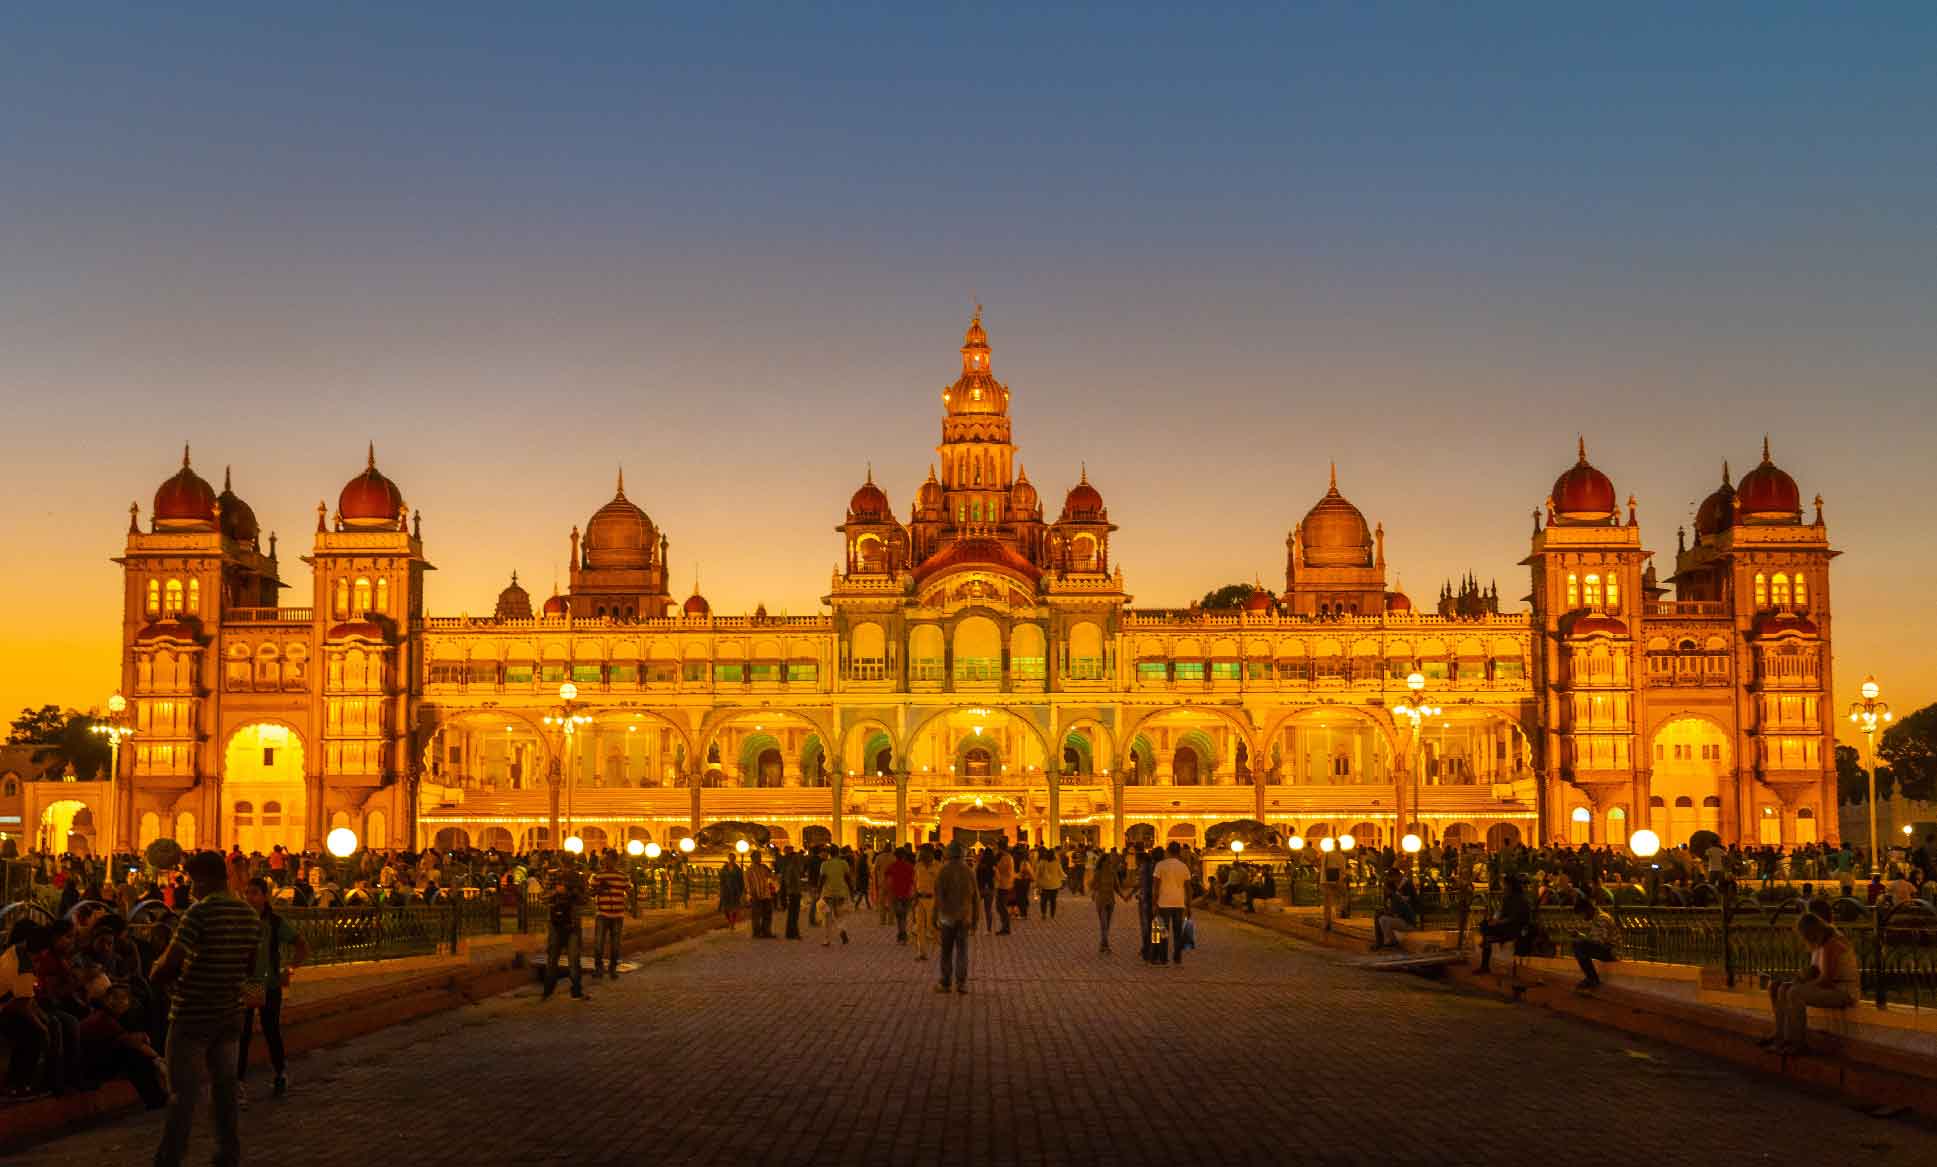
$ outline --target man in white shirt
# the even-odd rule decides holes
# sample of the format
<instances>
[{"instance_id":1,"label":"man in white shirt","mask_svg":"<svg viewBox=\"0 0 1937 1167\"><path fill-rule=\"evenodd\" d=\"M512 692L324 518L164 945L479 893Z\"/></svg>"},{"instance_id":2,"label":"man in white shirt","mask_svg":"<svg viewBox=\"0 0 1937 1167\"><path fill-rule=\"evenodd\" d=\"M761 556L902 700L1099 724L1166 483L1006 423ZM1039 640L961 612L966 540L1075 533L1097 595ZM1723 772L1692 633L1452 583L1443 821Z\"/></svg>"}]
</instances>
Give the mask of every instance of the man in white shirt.
<instances>
[{"instance_id":1,"label":"man in white shirt","mask_svg":"<svg viewBox=\"0 0 1937 1167\"><path fill-rule=\"evenodd\" d=\"M1157 911L1164 921L1173 965L1182 964L1183 926L1188 905L1188 888L1190 870L1180 857L1181 846L1171 841L1166 850L1166 857L1157 863L1152 873ZM1161 951L1155 954L1161 964Z\"/></svg>"}]
</instances>

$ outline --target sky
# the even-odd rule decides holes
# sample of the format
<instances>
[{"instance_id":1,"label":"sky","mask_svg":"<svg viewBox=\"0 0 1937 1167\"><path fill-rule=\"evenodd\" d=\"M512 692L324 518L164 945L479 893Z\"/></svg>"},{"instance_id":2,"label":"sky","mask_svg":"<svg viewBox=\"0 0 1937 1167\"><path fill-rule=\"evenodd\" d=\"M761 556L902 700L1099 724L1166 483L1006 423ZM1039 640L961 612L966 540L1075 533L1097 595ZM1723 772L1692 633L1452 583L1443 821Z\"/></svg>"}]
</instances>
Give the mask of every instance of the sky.
<instances>
[{"instance_id":1,"label":"sky","mask_svg":"<svg viewBox=\"0 0 1937 1167\"><path fill-rule=\"evenodd\" d=\"M1282 586L1285 533L1323 492L1332 459L1344 493L1384 527L1393 575L1419 601L1468 570L1518 601L1531 517L1584 434L1592 459L1637 500L1646 543L1668 575L1676 534L1730 459L1737 476L1757 461L1763 436L1830 523L1838 700L1871 672L1903 711L1937 700L1936 618L1915 590L1937 567L1929 508L1936 206L1937 10L1925 5L1323 5L1273 9L528 5L44 5L8 14L0 54L0 707L99 704L117 681L119 552L131 499L144 510L191 442L197 469L219 485L224 466L280 545L298 606L315 507L361 468L367 441L424 522L432 614L485 613L514 569L540 598L564 567L568 531L610 497L615 472L668 535L679 597L697 580L718 611L816 612L841 548L833 527L868 468L904 511L928 468L970 306L980 299L1024 463L1052 510L1085 463L1120 528L1113 550L1138 605L1180 605L1237 579Z\"/></svg>"}]
</instances>

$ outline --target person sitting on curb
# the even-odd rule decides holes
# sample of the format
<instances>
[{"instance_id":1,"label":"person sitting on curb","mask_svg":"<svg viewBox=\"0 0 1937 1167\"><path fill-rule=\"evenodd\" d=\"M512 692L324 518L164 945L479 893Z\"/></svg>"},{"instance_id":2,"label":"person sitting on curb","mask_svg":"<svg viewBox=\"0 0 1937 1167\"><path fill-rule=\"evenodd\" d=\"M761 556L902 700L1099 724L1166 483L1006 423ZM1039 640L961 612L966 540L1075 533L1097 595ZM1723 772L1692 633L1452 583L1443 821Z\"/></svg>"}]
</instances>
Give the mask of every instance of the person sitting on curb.
<instances>
[{"instance_id":1,"label":"person sitting on curb","mask_svg":"<svg viewBox=\"0 0 1937 1167\"><path fill-rule=\"evenodd\" d=\"M1399 934L1413 930L1419 926L1419 914L1415 902L1416 893L1411 878L1406 876L1400 879L1388 899L1387 905L1375 918L1375 937L1374 950L1400 947Z\"/></svg>"},{"instance_id":2,"label":"person sitting on curb","mask_svg":"<svg viewBox=\"0 0 1937 1167\"><path fill-rule=\"evenodd\" d=\"M1586 896L1577 903L1578 914L1587 921L1584 934L1573 942L1573 953L1583 973L1583 978L1576 986L1577 991L1587 992L1599 988L1602 983L1594 961L1613 962L1618 959L1616 949L1619 939L1619 926L1611 914Z\"/></svg>"},{"instance_id":3,"label":"person sitting on curb","mask_svg":"<svg viewBox=\"0 0 1937 1167\"><path fill-rule=\"evenodd\" d=\"M1809 1007L1841 1009L1855 1005L1860 993L1860 967L1854 948L1838 929L1812 913L1797 918L1796 929L1811 949L1811 966L1797 980L1773 982L1770 993L1776 1032L1757 1043L1775 1052L1799 1056L1811 1053L1807 1038L1807 1014Z\"/></svg>"},{"instance_id":4,"label":"person sitting on curb","mask_svg":"<svg viewBox=\"0 0 1937 1167\"><path fill-rule=\"evenodd\" d=\"M1496 915L1481 925L1479 932L1480 960L1478 972L1491 973L1492 948L1497 943L1513 943L1518 951L1532 927L1532 908L1526 893L1524 876L1513 874L1506 878L1506 893Z\"/></svg>"}]
</instances>

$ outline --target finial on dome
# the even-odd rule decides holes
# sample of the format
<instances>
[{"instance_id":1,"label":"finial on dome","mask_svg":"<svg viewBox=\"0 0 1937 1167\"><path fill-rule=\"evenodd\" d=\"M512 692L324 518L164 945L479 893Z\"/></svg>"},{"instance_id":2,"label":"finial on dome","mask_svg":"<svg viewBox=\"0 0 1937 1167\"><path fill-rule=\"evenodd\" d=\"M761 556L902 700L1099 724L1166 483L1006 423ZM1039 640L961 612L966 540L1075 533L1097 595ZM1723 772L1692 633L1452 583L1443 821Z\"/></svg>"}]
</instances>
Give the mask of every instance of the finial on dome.
<instances>
[{"instance_id":1,"label":"finial on dome","mask_svg":"<svg viewBox=\"0 0 1937 1167\"><path fill-rule=\"evenodd\" d=\"M190 467L190 444L185 441L184 445L182 466L185 470Z\"/></svg>"},{"instance_id":2,"label":"finial on dome","mask_svg":"<svg viewBox=\"0 0 1937 1167\"><path fill-rule=\"evenodd\" d=\"M376 469L374 450L374 442L373 439L368 442L366 469L372 471Z\"/></svg>"},{"instance_id":3,"label":"finial on dome","mask_svg":"<svg viewBox=\"0 0 1937 1167\"><path fill-rule=\"evenodd\" d=\"M1770 444L1769 436L1765 432L1762 448L1762 460L1763 464L1769 464L1771 461Z\"/></svg>"},{"instance_id":4,"label":"finial on dome","mask_svg":"<svg viewBox=\"0 0 1937 1167\"><path fill-rule=\"evenodd\" d=\"M225 465L224 476L224 484L223 489L224 493L232 493L231 478L231 467Z\"/></svg>"},{"instance_id":5,"label":"finial on dome","mask_svg":"<svg viewBox=\"0 0 1937 1167\"><path fill-rule=\"evenodd\" d=\"M511 585L515 588L518 584L518 574L515 568L511 574Z\"/></svg>"},{"instance_id":6,"label":"finial on dome","mask_svg":"<svg viewBox=\"0 0 1937 1167\"><path fill-rule=\"evenodd\" d=\"M316 531L320 533L326 531L326 527L327 506L326 502L319 500L317 508L317 524Z\"/></svg>"},{"instance_id":7,"label":"finial on dome","mask_svg":"<svg viewBox=\"0 0 1937 1167\"><path fill-rule=\"evenodd\" d=\"M1580 464L1587 464L1587 456L1585 452L1584 433L1577 435L1577 444L1578 460Z\"/></svg>"},{"instance_id":8,"label":"finial on dome","mask_svg":"<svg viewBox=\"0 0 1937 1167\"><path fill-rule=\"evenodd\" d=\"M1079 463L1080 469L1080 474L1079 481L1082 483L1087 483L1087 479L1086 460Z\"/></svg>"},{"instance_id":9,"label":"finial on dome","mask_svg":"<svg viewBox=\"0 0 1937 1167\"><path fill-rule=\"evenodd\" d=\"M1336 463L1335 459L1330 461L1329 480L1329 489L1335 492L1337 488Z\"/></svg>"},{"instance_id":10,"label":"finial on dome","mask_svg":"<svg viewBox=\"0 0 1937 1167\"><path fill-rule=\"evenodd\" d=\"M1724 459L1722 466L1722 483L1724 487L1732 487L1731 481L1730 466L1728 460Z\"/></svg>"},{"instance_id":11,"label":"finial on dome","mask_svg":"<svg viewBox=\"0 0 1937 1167\"><path fill-rule=\"evenodd\" d=\"M139 533L138 520L139 507L138 502L131 502L129 510L130 518L129 533L133 534Z\"/></svg>"},{"instance_id":12,"label":"finial on dome","mask_svg":"<svg viewBox=\"0 0 1937 1167\"><path fill-rule=\"evenodd\" d=\"M624 489L623 468L621 464L617 470L616 493L616 497L624 498Z\"/></svg>"},{"instance_id":13,"label":"finial on dome","mask_svg":"<svg viewBox=\"0 0 1937 1167\"><path fill-rule=\"evenodd\" d=\"M872 467L871 460L867 461L866 480L866 484L873 484L872 473Z\"/></svg>"}]
</instances>

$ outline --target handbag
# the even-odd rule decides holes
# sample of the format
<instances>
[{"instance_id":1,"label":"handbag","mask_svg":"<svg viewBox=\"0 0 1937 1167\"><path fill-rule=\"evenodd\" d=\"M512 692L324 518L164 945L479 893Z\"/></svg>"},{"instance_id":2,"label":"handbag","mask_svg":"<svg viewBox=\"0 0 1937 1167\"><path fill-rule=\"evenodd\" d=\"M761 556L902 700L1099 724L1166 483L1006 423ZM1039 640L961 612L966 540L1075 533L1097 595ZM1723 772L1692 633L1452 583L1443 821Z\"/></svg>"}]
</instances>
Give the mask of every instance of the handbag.
<instances>
[{"instance_id":1,"label":"handbag","mask_svg":"<svg viewBox=\"0 0 1937 1167\"><path fill-rule=\"evenodd\" d=\"M1164 920L1160 917L1153 917L1149 943L1154 947L1165 945L1167 938L1167 933Z\"/></svg>"},{"instance_id":2,"label":"handbag","mask_svg":"<svg viewBox=\"0 0 1937 1167\"><path fill-rule=\"evenodd\" d=\"M1194 950L1196 946L1196 932L1193 918L1187 916L1183 922L1180 934L1180 945L1183 950Z\"/></svg>"}]
</instances>

